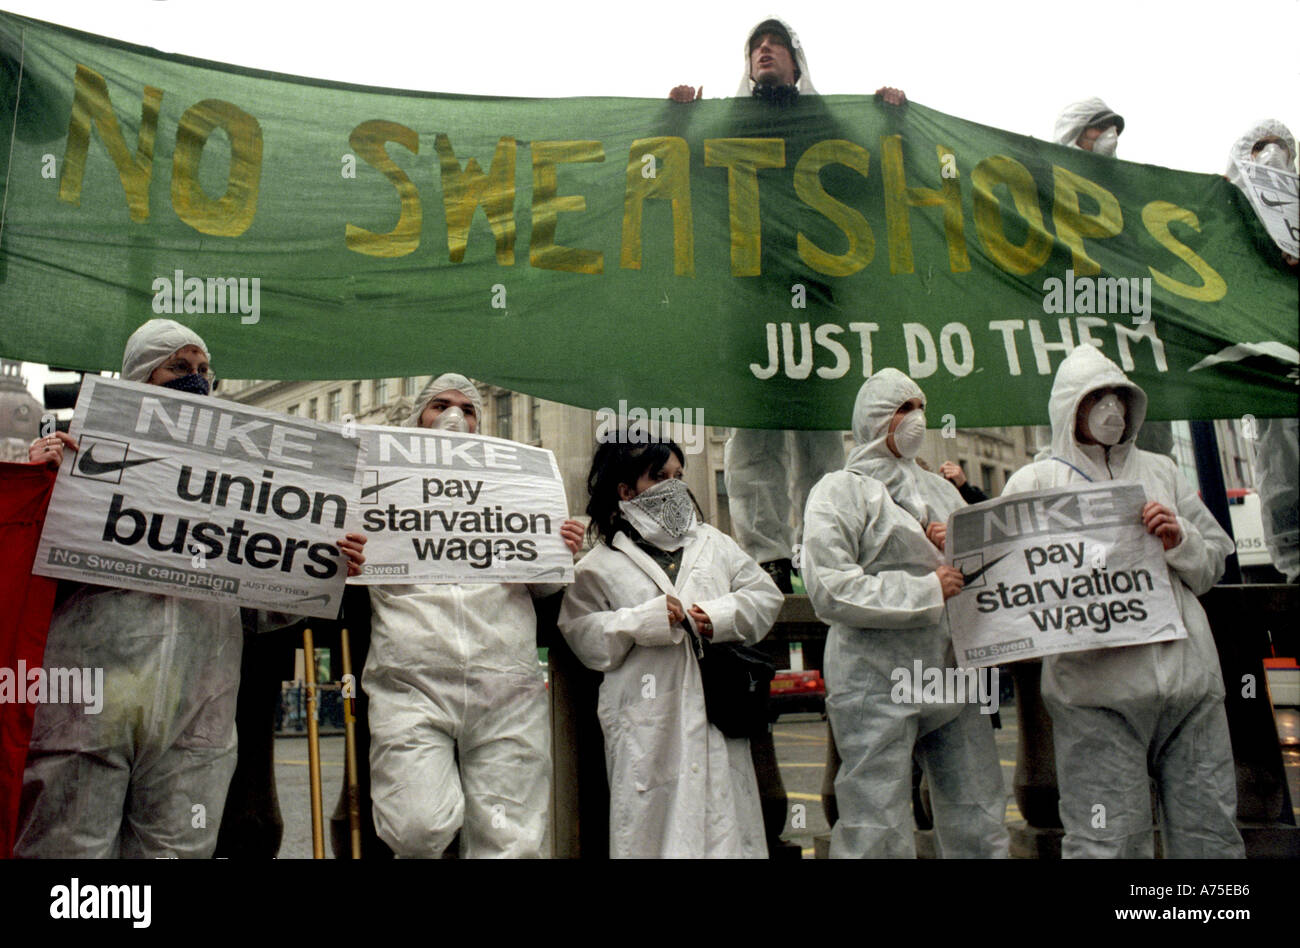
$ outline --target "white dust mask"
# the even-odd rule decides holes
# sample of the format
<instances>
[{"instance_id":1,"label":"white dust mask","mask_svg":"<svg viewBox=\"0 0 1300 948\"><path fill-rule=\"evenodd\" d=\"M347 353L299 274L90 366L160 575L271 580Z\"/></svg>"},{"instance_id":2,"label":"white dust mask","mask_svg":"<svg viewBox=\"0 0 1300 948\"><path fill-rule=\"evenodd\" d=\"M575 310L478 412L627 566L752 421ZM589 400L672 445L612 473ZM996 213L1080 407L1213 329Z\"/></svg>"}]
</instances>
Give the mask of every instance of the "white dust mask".
<instances>
[{"instance_id":1,"label":"white dust mask","mask_svg":"<svg viewBox=\"0 0 1300 948\"><path fill-rule=\"evenodd\" d=\"M1107 156L1114 156L1117 149L1117 145L1119 134L1115 127L1111 126L1104 130L1094 141L1092 151L1096 154Z\"/></svg>"},{"instance_id":2,"label":"white dust mask","mask_svg":"<svg viewBox=\"0 0 1300 948\"><path fill-rule=\"evenodd\" d=\"M1102 445L1113 446L1120 441L1124 433L1126 425L1126 413L1123 401L1116 394L1107 394L1094 405L1088 415L1088 428L1093 439Z\"/></svg>"},{"instance_id":3,"label":"white dust mask","mask_svg":"<svg viewBox=\"0 0 1300 948\"><path fill-rule=\"evenodd\" d=\"M923 445L926 428L926 419L922 410L914 410L906 414L893 433L894 444L902 458L910 460L915 458L919 453Z\"/></svg>"},{"instance_id":4,"label":"white dust mask","mask_svg":"<svg viewBox=\"0 0 1300 948\"><path fill-rule=\"evenodd\" d=\"M442 411L434 420L430 428L444 430L464 433L468 433L468 426L464 415L460 408L455 406L450 406Z\"/></svg>"},{"instance_id":5,"label":"white dust mask","mask_svg":"<svg viewBox=\"0 0 1300 948\"><path fill-rule=\"evenodd\" d=\"M1254 153L1252 160L1257 163L1279 170L1288 171L1292 170L1290 165L1289 156L1286 148L1274 142L1270 142Z\"/></svg>"},{"instance_id":6,"label":"white dust mask","mask_svg":"<svg viewBox=\"0 0 1300 948\"><path fill-rule=\"evenodd\" d=\"M686 484L679 478L669 478L652 486L630 500L620 501L619 508L623 516L646 541L664 550L675 550L684 545L696 522L694 505Z\"/></svg>"}]
</instances>

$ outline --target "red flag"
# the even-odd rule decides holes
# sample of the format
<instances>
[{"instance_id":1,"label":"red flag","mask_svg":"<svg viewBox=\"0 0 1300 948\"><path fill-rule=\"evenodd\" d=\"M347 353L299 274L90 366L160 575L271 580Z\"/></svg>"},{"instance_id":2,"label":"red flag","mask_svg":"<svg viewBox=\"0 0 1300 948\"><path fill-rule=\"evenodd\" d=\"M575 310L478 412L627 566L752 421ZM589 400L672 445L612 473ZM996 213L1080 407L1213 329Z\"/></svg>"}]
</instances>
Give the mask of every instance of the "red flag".
<instances>
[{"instance_id":1,"label":"red flag","mask_svg":"<svg viewBox=\"0 0 1300 948\"><path fill-rule=\"evenodd\" d=\"M0 667L16 677L20 660L29 668L41 667L58 581L30 574L57 470L44 465L0 463L0 605ZM22 779L36 706L30 703L0 701L0 858L11 858L16 834ZM14 680L14 689L25 689L27 683Z\"/></svg>"}]
</instances>

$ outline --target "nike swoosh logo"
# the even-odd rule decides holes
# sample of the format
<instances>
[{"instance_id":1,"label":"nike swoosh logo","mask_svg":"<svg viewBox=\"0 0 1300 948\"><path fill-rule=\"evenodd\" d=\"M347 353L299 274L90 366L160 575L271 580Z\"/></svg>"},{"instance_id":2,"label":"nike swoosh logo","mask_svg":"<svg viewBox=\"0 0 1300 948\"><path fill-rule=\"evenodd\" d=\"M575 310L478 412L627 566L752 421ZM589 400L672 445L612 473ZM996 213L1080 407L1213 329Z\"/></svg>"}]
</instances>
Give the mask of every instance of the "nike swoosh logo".
<instances>
[{"instance_id":1,"label":"nike swoosh logo","mask_svg":"<svg viewBox=\"0 0 1300 948\"><path fill-rule=\"evenodd\" d=\"M1276 207L1285 206L1296 202L1290 199L1286 199L1279 201L1272 201L1263 195L1259 195L1259 200L1264 204L1271 207Z\"/></svg>"},{"instance_id":2,"label":"nike swoosh logo","mask_svg":"<svg viewBox=\"0 0 1300 948\"><path fill-rule=\"evenodd\" d=\"M409 478L409 475L392 481L363 488L360 496L363 500L370 495L377 495L380 490L398 483Z\"/></svg>"},{"instance_id":3,"label":"nike swoosh logo","mask_svg":"<svg viewBox=\"0 0 1300 948\"><path fill-rule=\"evenodd\" d=\"M985 564L979 569L970 574L963 574L963 584L965 585L980 577L993 566L1011 554L1009 552Z\"/></svg>"},{"instance_id":4,"label":"nike swoosh logo","mask_svg":"<svg viewBox=\"0 0 1300 948\"><path fill-rule=\"evenodd\" d=\"M315 596L303 598L295 601L298 604L305 604L317 601L328 602L331 597L327 594L321 594Z\"/></svg>"},{"instance_id":5,"label":"nike swoosh logo","mask_svg":"<svg viewBox=\"0 0 1300 948\"><path fill-rule=\"evenodd\" d=\"M159 457L141 458L110 462L103 462L95 460L92 455L93 443L78 459L77 469L80 473L90 476L97 476L113 472L117 472L130 467L163 459Z\"/></svg>"},{"instance_id":6,"label":"nike swoosh logo","mask_svg":"<svg viewBox=\"0 0 1300 948\"><path fill-rule=\"evenodd\" d=\"M564 573L564 567L552 567L535 574L528 579L527 582L538 582L549 578L553 575L557 578L562 577Z\"/></svg>"}]
</instances>

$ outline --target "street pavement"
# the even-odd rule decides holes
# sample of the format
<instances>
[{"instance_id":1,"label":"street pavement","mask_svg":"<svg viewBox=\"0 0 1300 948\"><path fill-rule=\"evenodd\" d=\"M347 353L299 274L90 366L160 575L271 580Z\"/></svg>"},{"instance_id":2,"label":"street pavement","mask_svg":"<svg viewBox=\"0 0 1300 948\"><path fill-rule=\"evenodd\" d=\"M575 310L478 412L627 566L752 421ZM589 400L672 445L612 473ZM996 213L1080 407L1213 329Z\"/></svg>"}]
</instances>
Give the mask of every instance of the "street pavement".
<instances>
[{"instance_id":1,"label":"street pavement","mask_svg":"<svg viewBox=\"0 0 1300 948\"><path fill-rule=\"evenodd\" d=\"M774 743L790 807L784 838L799 843L805 858L813 858L813 837L830 831L821 804L821 784L826 755L827 724L816 714L784 715L774 727ZM308 754L305 736L280 736L275 744L277 789L285 830L279 858L311 858L311 819L308 786ZM326 857L331 857L327 820L338 798L344 768L344 740L341 734L321 737ZM1002 716L1003 728L995 732L1007 795L1007 822L1022 819L1011 794L1016 748L1015 707L1004 706Z\"/></svg>"},{"instance_id":2,"label":"street pavement","mask_svg":"<svg viewBox=\"0 0 1300 948\"><path fill-rule=\"evenodd\" d=\"M790 807L784 838L799 844L805 858L812 858L814 837L829 832L821 801L821 784L826 755L827 724L817 714L784 715L774 727L774 743ZM286 735L277 737L275 745L275 772L281 812L285 827L279 858L311 858L311 820L308 787L308 757L306 736ZM341 733L324 735L321 740L326 856L331 857L327 820L338 798L344 767L344 740ZM1002 705L1001 726L995 733L1007 799L1006 820L1009 824L1023 819L1012 795L1017 739L1015 705ZM1292 744L1284 748L1283 756L1295 814L1300 820L1300 746ZM1300 714L1293 709L1279 713L1280 728L1291 742L1300 732ZM802 827L794 826L796 813L801 817ZM793 809L800 804L805 808L802 812Z\"/></svg>"},{"instance_id":3,"label":"street pavement","mask_svg":"<svg viewBox=\"0 0 1300 948\"><path fill-rule=\"evenodd\" d=\"M305 735L277 736L275 743L275 777L284 831L279 858L312 858L312 852L308 754L308 743ZM344 738L341 733L321 736L322 782L325 857L332 858L328 821L337 801L344 774Z\"/></svg>"},{"instance_id":4,"label":"street pavement","mask_svg":"<svg viewBox=\"0 0 1300 948\"><path fill-rule=\"evenodd\" d=\"M827 723L814 713L783 716L774 728L774 744L791 811L783 838L798 843L805 858L813 858L814 837L830 832L821 801L821 788L826 757ZM1000 759L1007 802L1006 819L1008 823L1023 819L1012 795L1017 737L1014 706L1004 705L1001 714L1002 728L994 732ZM807 809L801 814L806 825L802 828L794 827L795 805L804 804Z\"/></svg>"}]
</instances>

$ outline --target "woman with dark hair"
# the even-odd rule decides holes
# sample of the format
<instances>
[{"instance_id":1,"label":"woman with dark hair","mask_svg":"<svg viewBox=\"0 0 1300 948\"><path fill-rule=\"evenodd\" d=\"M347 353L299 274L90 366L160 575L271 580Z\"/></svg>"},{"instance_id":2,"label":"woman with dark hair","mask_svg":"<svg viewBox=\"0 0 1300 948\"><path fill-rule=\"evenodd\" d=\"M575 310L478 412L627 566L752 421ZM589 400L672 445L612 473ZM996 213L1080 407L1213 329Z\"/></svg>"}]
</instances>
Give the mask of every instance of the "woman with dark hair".
<instances>
[{"instance_id":1,"label":"woman with dark hair","mask_svg":"<svg viewBox=\"0 0 1300 948\"><path fill-rule=\"evenodd\" d=\"M757 784L747 740L727 738L707 720L703 687L692 637L697 634L714 642L755 643L769 632L783 599L768 575L727 536L697 518L697 505L682 480L685 456L674 441L631 440L621 432L617 440L599 445L588 477L590 529L601 541L578 565L558 622L570 646L585 666L604 673L597 709L605 739L610 795L610 852L613 857L695 857L765 858L766 848Z\"/></svg>"}]
</instances>

